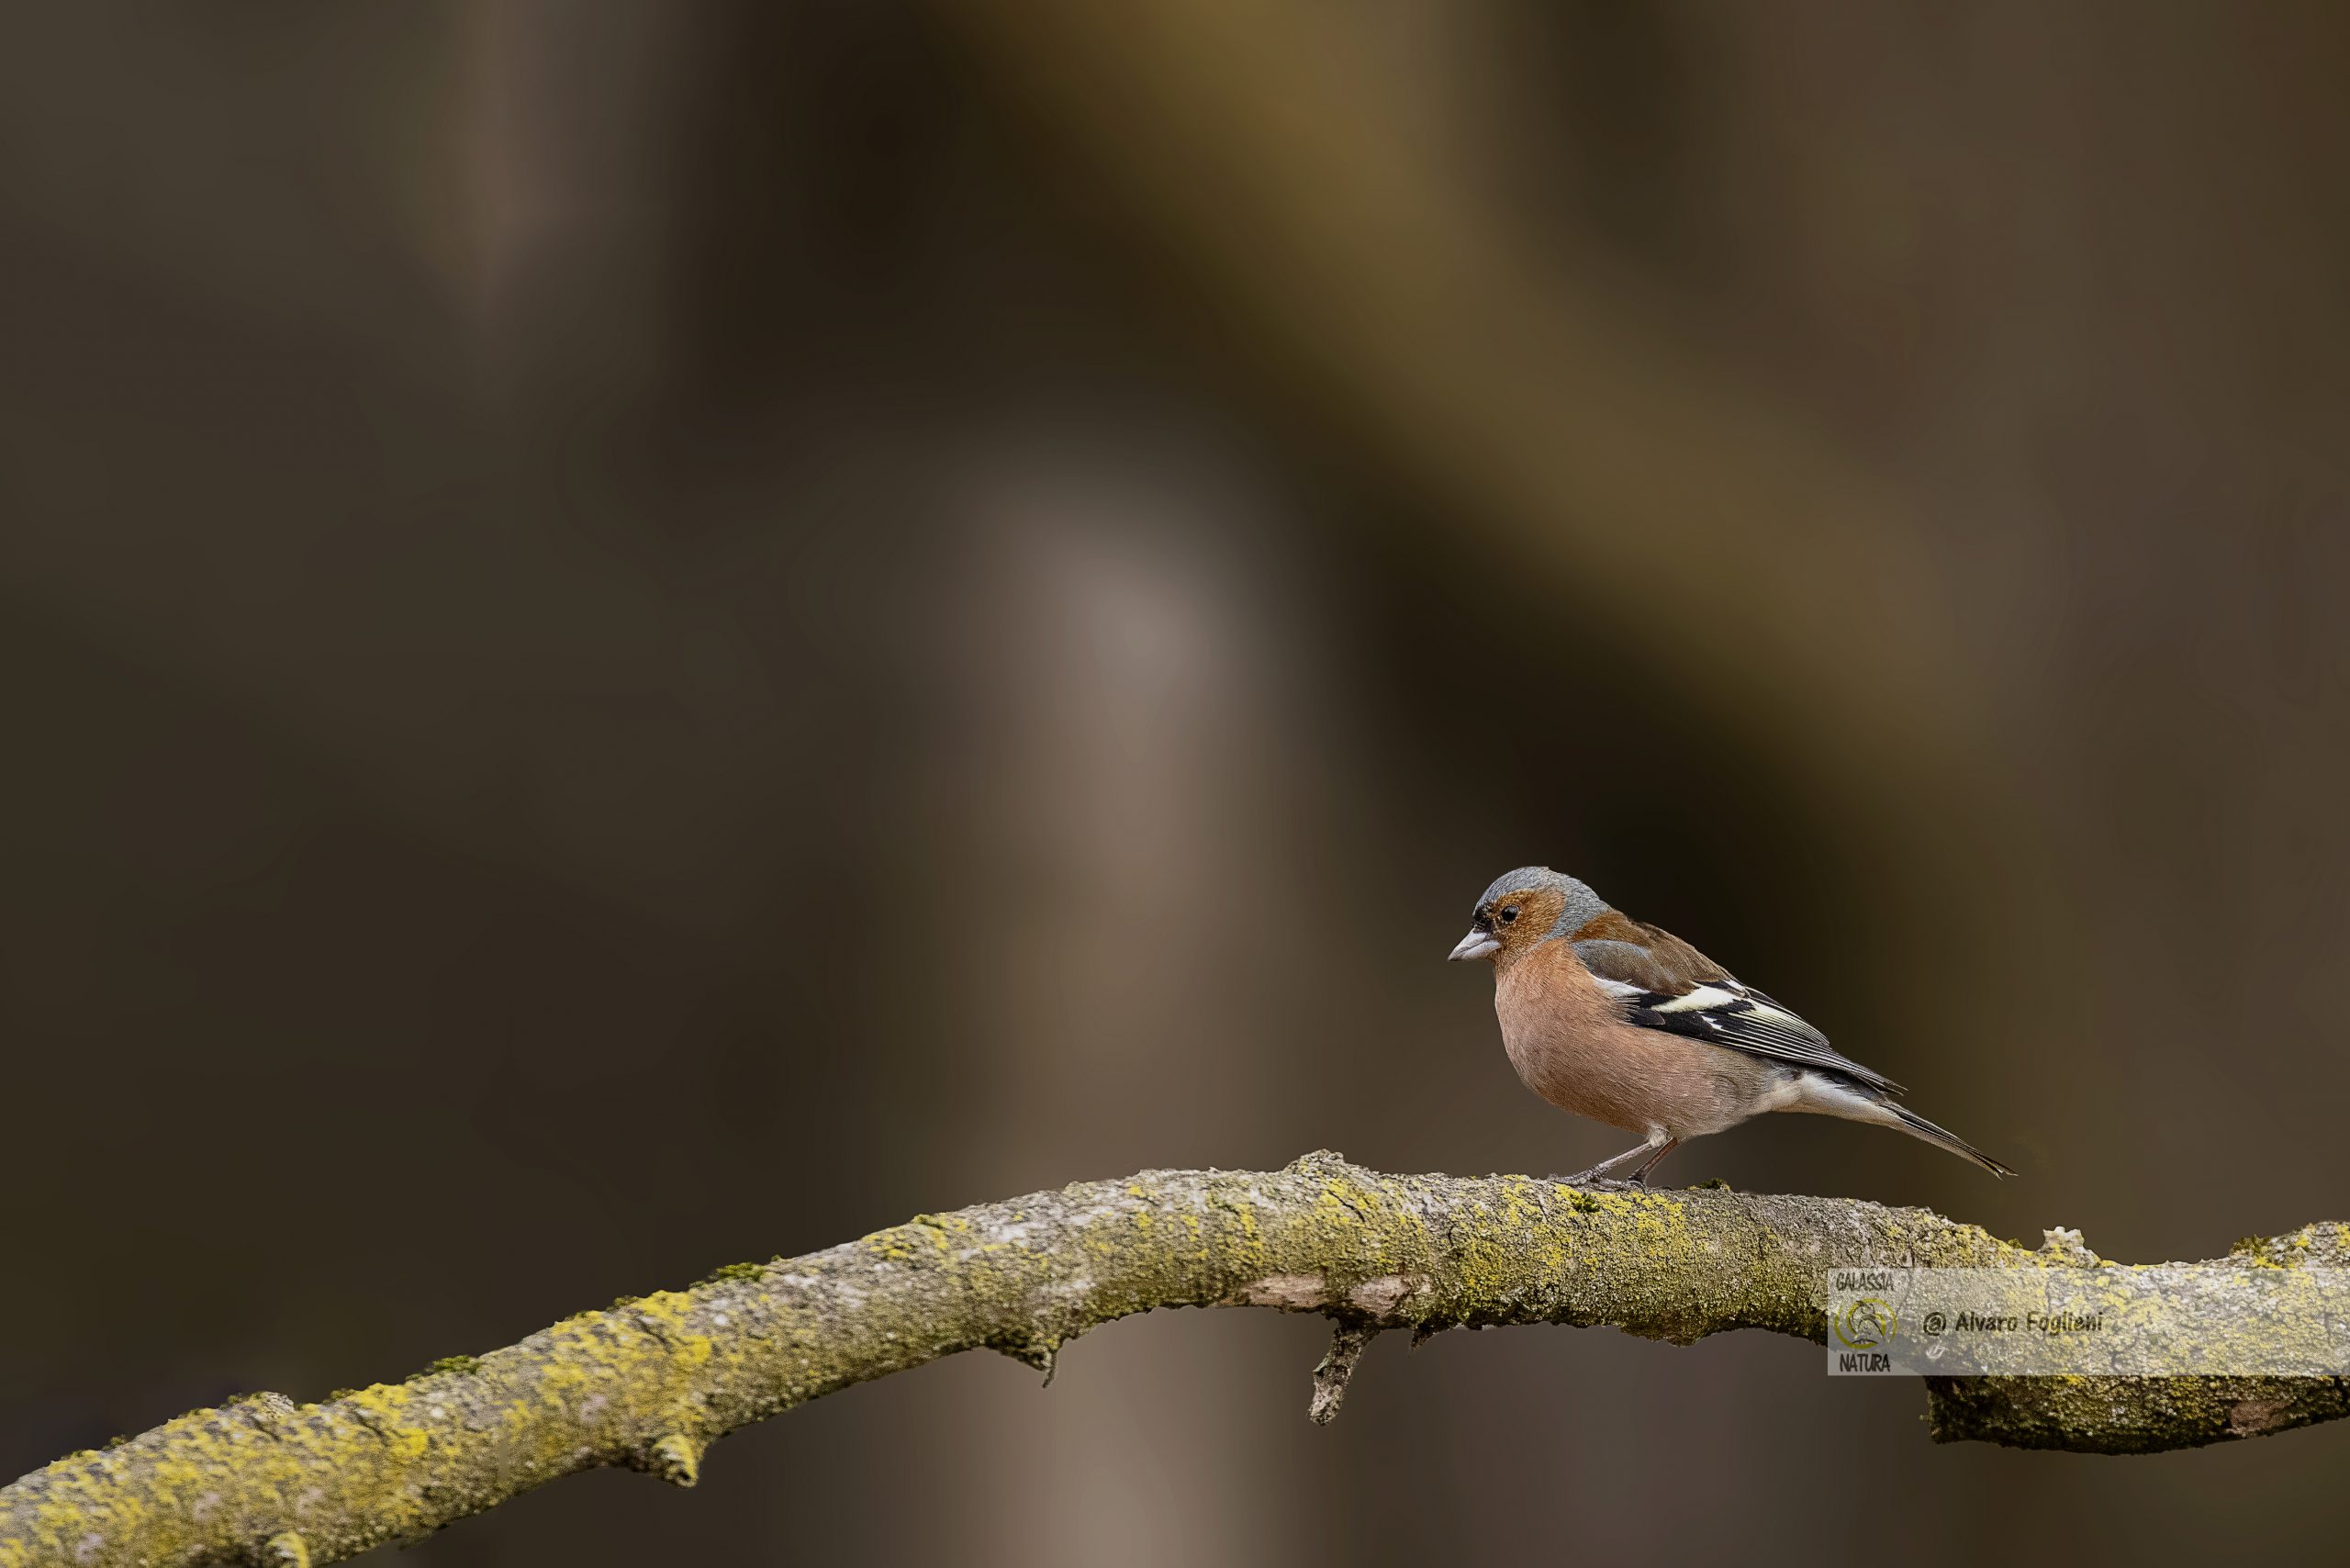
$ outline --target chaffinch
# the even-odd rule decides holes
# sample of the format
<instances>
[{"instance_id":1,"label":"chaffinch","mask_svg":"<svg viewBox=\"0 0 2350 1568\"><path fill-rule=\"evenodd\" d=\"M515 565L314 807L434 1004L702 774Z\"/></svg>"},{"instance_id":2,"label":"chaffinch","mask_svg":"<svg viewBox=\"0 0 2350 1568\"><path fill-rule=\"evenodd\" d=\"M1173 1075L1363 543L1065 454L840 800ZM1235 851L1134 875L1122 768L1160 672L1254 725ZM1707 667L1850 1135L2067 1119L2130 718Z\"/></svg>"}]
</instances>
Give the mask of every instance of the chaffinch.
<instances>
[{"instance_id":1,"label":"chaffinch","mask_svg":"<svg viewBox=\"0 0 2350 1568\"><path fill-rule=\"evenodd\" d=\"M2014 1170L1896 1102L1902 1086L1836 1052L1820 1032L1763 993L1742 984L1683 940L1614 910L1583 882L1545 868L1523 868L1501 877L1479 898L1470 932L1449 955L1455 960L1489 959L1494 968L1496 1008L1508 1057L1527 1087L1558 1107L1644 1137L1640 1145L1564 1181L1585 1182L1646 1153L1628 1179L1639 1183L1677 1145L1774 1110L1822 1114L1903 1131L2005 1177Z\"/></svg>"}]
</instances>

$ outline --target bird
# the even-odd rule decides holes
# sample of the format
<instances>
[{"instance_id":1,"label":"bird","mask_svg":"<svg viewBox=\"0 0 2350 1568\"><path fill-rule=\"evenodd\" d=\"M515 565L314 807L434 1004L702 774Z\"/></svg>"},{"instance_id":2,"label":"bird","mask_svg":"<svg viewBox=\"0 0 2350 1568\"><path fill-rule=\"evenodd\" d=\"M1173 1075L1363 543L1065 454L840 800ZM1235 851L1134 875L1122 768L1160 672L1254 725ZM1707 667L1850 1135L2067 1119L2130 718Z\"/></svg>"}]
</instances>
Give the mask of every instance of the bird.
<instances>
[{"instance_id":1,"label":"bird","mask_svg":"<svg viewBox=\"0 0 2350 1568\"><path fill-rule=\"evenodd\" d=\"M1821 1114L1901 1131L1953 1153L2003 1179L2016 1171L1899 1103L1902 1086L1836 1051L1820 1031L1763 992L1742 983L1683 939L1614 909L1584 882L1545 867L1525 867L1500 877L1479 897L1470 931L1449 953L1452 960L1489 960L1495 974L1495 1006L1507 1055L1523 1083L1555 1106L1642 1137L1639 1146L1559 1182L1597 1183L1617 1166L1648 1156L1624 1181L1643 1185L1658 1162L1686 1140L1727 1130L1762 1114L1777 1111Z\"/></svg>"}]
</instances>

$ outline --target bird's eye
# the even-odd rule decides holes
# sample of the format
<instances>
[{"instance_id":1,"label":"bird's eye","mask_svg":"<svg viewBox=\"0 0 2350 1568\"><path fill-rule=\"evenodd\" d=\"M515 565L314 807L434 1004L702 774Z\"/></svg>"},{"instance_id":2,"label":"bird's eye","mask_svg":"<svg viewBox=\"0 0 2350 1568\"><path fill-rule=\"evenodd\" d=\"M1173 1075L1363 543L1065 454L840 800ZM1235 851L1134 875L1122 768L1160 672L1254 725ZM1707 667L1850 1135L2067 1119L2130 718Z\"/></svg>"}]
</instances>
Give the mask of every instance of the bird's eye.
<instances>
[{"instance_id":1,"label":"bird's eye","mask_svg":"<svg viewBox=\"0 0 2350 1568\"><path fill-rule=\"evenodd\" d=\"M1504 924L1512 924L1518 916L1521 911L1516 906L1507 906L1501 910L1500 917Z\"/></svg>"}]
</instances>

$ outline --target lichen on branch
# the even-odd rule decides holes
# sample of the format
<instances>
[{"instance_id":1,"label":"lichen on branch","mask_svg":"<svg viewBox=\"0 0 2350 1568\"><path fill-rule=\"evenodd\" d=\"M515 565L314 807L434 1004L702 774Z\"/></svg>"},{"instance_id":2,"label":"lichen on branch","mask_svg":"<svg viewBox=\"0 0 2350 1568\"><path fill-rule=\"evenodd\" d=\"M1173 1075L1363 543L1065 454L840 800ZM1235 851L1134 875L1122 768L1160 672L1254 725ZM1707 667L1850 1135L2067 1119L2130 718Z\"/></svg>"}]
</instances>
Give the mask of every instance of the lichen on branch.
<instances>
[{"instance_id":1,"label":"lichen on branch","mask_svg":"<svg viewBox=\"0 0 2350 1568\"><path fill-rule=\"evenodd\" d=\"M1378 1332L1529 1324L1606 1326L1679 1344L1736 1327L1823 1338L1825 1271L1837 1266L2098 1267L2076 1236L2031 1250L1929 1212L1844 1200L1694 1191L1600 1191L1515 1177L1396 1176L1316 1153L1278 1171L1158 1170L916 1219L818 1254L725 1269L703 1282L577 1315L508 1348L311 1405L265 1394L186 1415L107 1450L73 1454L0 1490L0 1566L330 1562L421 1535L559 1476L619 1464L691 1487L715 1438L835 1390L967 1350L990 1348L1047 1372L1059 1347L1101 1323L1158 1307L1259 1305L1329 1316L1337 1337L1316 1374L1313 1412L1326 1420ZM2042 1379L1929 1381L1934 1437L2104 1452L2156 1451L2271 1432L2350 1414L2344 1379ZM2344 1262L2344 1227L2329 1224L2238 1248L2248 1260L2288 1266Z\"/></svg>"}]
</instances>

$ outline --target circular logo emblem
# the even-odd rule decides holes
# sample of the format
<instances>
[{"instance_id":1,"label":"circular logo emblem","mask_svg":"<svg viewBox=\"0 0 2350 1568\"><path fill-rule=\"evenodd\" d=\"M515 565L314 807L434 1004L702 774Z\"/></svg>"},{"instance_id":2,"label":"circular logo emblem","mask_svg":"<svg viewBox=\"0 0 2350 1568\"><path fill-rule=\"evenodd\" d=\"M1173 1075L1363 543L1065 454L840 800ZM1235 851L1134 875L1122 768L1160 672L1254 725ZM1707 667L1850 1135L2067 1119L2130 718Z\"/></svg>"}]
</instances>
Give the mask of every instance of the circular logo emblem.
<instances>
[{"instance_id":1,"label":"circular logo emblem","mask_svg":"<svg viewBox=\"0 0 2350 1568\"><path fill-rule=\"evenodd\" d=\"M1851 1303L1834 1318L1833 1327L1837 1337L1848 1350L1874 1350L1890 1341L1895 1336L1897 1325L1896 1316L1889 1304L1875 1298L1861 1298Z\"/></svg>"}]
</instances>

